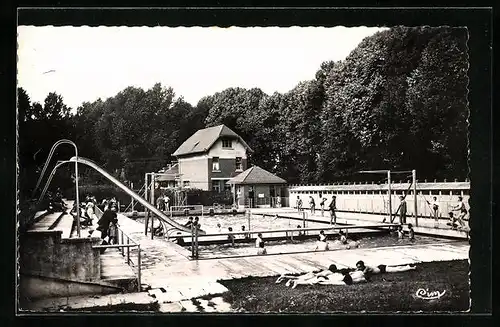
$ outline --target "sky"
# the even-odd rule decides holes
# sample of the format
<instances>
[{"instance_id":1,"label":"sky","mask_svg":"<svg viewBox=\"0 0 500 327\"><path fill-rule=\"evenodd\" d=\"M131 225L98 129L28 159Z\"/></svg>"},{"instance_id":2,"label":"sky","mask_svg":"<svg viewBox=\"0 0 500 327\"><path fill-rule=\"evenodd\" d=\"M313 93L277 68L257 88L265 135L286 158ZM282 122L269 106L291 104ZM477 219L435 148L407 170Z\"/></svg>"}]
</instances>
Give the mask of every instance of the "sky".
<instances>
[{"instance_id":1,"label":"sky","mask_svg":"<svg viewBox=\"0 0 500 327\"><path fill-rule=\"evenodd\" d=\"M313 79L322 62L343 60L363 39L383 29L374 27L336 27L332 28L314 27L218 28L184 27L51 27L18 26L18 86L26 90L32 102L43 102L48 93L55 92L63 97L64 103L75 110L82 102L112 97L130 85L149 89L156 83L172 87L177 96L183 96L186 101L194 105L204 96L213 94L230 87L259 88L269 95L275 92L285 93L302 81Z\"/></svg>"}]
</instances>

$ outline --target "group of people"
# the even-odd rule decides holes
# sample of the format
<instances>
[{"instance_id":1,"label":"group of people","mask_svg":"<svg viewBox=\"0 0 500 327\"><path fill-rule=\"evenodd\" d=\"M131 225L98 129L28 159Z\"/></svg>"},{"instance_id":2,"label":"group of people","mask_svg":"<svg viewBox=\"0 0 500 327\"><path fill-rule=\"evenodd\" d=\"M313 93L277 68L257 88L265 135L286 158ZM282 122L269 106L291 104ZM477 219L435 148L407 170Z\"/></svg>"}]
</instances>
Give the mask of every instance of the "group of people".
<instances>
[{"instance_id":1,"label":"group of people","mask_svg":"<svg viewBox=\"0 0 500 327\"><path fill-rule=\"evenodd\" d=\"M333 241L334 244L340 246L345 246L346 249L355 248L359 247L359 242L351 240L348 240L346 235L344 231L340 230L339 233L339 238ZM315 251L325 251L329 250L329 245L328 238L324 231L325 230L321 230L318 237L316 244Z\"/></svg>"},{"instance_id":2,"label":"group of people","mask_svg":"<svg viewBox=\"0 0 500 327\"><path fill-rule=\"evenodd\" d=\"M79 213L80 217L80 223L82 227L85 227L92 226L93 222L96 217L95 212L95 207L97 207L97 203L96 198L92 195L88 194L90 195L86 195L85 200L80 203ZM73 215L77 214L76 213L77 208L76 207L76 203L74 203L72 211Z\"/></svg>"},{"instance_id":3,"label":"group of people","mask_svg":"<svg viewBox=\"0 0 500 327\"><path fill-rule=\"evenodd\" d=\"M58 188L55 193L54 195L50 192L47 193L47 197L48 201L47 202L47 206L46 210L50 213L52 213L60 211L65 211L67 208L63 200L63 196L61 190Z\"/></svg>"},{"instance_id":4,"label":"group of people","mask_svg":"<svg viewBox=\"0 0 500 327\"><path fill-rule=\"evenodd\" d=\"M170 198L166 195L162 194L157 198L156 203L157 210L158 209L162 211L168 211L170 208Z\"/></svg>"},{"instance_id":5,"label":"group of people","mask_svg":"<svg viewBox=\"0 0 500 327\"><path fill-rule=\"evenodd\" d=\"M451 207L451 211L448 213L450 222L446 223L453 228L457 228L460 224L460 227L464 227L465 225L464 219L468 212L467 210L462 196L458 196L458 201L455 205ZM405 196L401 195L400 198L400 203L396 213L397 215L399 212L399 222L401 225L406 224L407 207L407 203L405 199L406 195ZM437 226L439 218L440 206L436 196L434 196L432 201L425 200L429 206L431 210L431 216L435 221L435 225ZM458 216L455 216L454 211L458 211Z\"/></svg>"},{"instance_id":6,"label":"group of people","mask_svg":"<svg viewBox=\"0 0 500 327\"><path fill-rule=\"evenodd\" d=\"M244 240L250 240L250 233L248 233L245 226L243 224L241 227L241 234L233 234L233 227L229 226L228 229L228 239L231 243L231 247L232 245L234 247L237 236ZM219 223L217 224L218 232L221 233L221 224Z\"/></svg>"},{"instance_id":7,"label":"group of people","mask_svg":"<svg viewBox=\"0 0 500 327\"><path fill-rule=\"evenodd\" d=\"M468 212L463 201L463 196L458 196L458 203L452 207L450 212L448 213L450 222L447 224L455 228L465 226L464 219ZM406 195L399 196L400 202L396 212L399 217L399 223L403 225L407 224L407 208ZM437 225L439 217L440 205L435 195L432 201L425 200L431 209L431 218L435 219ZM330 224L336 224L336 197L334 194L328 206L328 210L330 213ZM309 196L309 206L310 212L313 216L316 211L316 202L313 196ZM304 211L303 202L299 195L297 196L296 205L297 210L300 212ZM321 201L320 202L321 215L323 216L327 199L320 194ZM453 213L458 211L458 214Z\"/></svg>"},{"instance_id":8,"label":"group of people","mask_svg":"<svg viewBox=\"0 0 500 327\"><path fill-rule=\"evenodd\" d=\"M115 196L110 198L103 198L103 201L102 199L100 207L103 212L107 210L113 206L116 207L117 211L118 211L120 205Z\"/></svg>"},{"instance_id":9,"label":"group of people","mask_svg":"<svg viewBox=\"0 0 500 327\"><path fill-rule=\"evenodd\" d=\"M373 275L379 274L410 271L416 269L416 266L412 265L396 266L390 266L381 264L377 266L368 266L361 260L356 263L356 268L346 268L338 269L335 264L330 265L328 269L310 272L297 276L289 274L282 274L276 281L277 284L287 280L285 285L289 287L295 288L299 285L313 285L317 284L322 285L350 285L369 282Z\"/></svg>"},{"instance_id":10,"label":"group of people","mask_svg":"<svg viewBox=\"0 0 500 327\"><path fill-rule=\"evenodd\" d=\"M97 223L98 226L96 230L100 232L103 245L112 244L116 244L118 241L118 234L117 227L119 226L118 222L117 207L116 205L111 204L106 207L106 209ZM104 252L103 248L100 252Z\"/></svg>"},{"instance_id":11,"label":"group of people","mask_svg":"<svg viewBox=\"0 0 500 327\"><path fill-rule=\"evenodd\" d=\"M332 224L336 224L336 197L334 194L328 206L328 210L330 213L330 219L331 217L330 223ZM312 215L314 215L316 211L316 203L313 197L309 195L309 208ZM298 212L302 212L304 210L303 207L303 202L299 195L298 197L297 195L296 206ZM323 216L324 215L325 207L327 199L323 197L322 198L322 194L320 194L321 201L320 202L321 216Z\"/></svg>"}]
</instances>

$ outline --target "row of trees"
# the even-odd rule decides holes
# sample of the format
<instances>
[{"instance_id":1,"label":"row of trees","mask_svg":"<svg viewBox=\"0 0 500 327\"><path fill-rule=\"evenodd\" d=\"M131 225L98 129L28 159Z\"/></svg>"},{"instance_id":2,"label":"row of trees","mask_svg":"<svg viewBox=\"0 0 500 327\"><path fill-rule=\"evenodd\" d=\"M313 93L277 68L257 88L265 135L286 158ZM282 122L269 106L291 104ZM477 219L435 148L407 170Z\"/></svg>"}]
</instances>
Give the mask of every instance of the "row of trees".
<instances>
[{"instance_id":1,"label":"row of trees","mask_svg":"<svg viewBox=\"0 0 500 327\"><path fill-rule=\"evenodd\" d=\"M51 145L58 139L65 137L75 140L82 155L93 159L125 179L141 184L145 172L153 171L165 166L178 146L198 129L223 123L241 135L255 151L249 161L285 178L290 183L306 182L310 183L351 179L367 179L355 172L367 169L417 169L419 178L467 178L467 68L467 33L465 29L420 27L416 28L394 27L364 39L344 61L322 63L313 80L301 82L289 92L267 95L259 89L230 88L203 98L194 106L177 97L173 89L158 84L148 90L129 87L106 101L84 102L73 116L57 94L50 93L44 104L32 103L24 90L19 91L21 169L33 171L42 164Z\"/></svg>"}]
</instances>

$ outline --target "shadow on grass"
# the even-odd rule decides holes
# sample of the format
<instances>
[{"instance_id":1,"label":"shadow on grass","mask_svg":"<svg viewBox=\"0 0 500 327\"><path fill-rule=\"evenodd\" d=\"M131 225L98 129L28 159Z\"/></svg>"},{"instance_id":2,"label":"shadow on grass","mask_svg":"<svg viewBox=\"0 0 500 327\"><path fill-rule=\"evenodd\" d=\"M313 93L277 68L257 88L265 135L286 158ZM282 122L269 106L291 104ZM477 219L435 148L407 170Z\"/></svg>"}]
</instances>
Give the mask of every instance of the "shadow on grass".
<instances>
[{"instance_id":1,"label":"shadow on grass","mask_svg":"<svg viewBox=\"0 0 500 327\"><path fill-rule=\"evenodd\" d=\"M285 282L275 285L276 277L252 277L235 280L218 281L231 291L223 295L225 301L231 303L234 309L253 313L274 312L393 312L397 311L412 312L427 312L467 311L469 307L469 265L467 260L455 260L457 261L435 262L418 264L416 270L407 272L378 275L373 276L372 281L366 284L334 286L310 285L298 287L294 289L285 286ZM432 300L419 298L415 295L419 289L434 291L445 292L441 298Z\"/></svg>"}]
</instances>

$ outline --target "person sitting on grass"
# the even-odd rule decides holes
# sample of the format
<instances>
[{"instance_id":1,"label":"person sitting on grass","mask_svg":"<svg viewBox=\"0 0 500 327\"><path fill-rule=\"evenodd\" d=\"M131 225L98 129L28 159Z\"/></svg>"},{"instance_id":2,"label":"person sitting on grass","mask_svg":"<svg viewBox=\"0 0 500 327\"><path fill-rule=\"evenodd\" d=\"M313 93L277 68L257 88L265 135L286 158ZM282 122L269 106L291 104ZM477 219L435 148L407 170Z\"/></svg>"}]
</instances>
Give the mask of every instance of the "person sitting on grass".
<instances>
[{"instance_id":1,"label":"person sitting on grass","mask_svg":"<svg viewBox=\"0 0 500 327\"><path fill-rule=\"evenodd\" d=\"M290 281L293 280L303 280L303 281L316 278L319 277L326 277L330 275L338 272L337 266L335 264L331 264L328 268L329 269L322 270L318 270L302 274L297 276L289 274L283 274L277 279L275 283L281 283L283 280L288 279L287 284L287 286L290 286Z\"/></svg>"},{"instance_id":2,"label":"person sitting on grass","mask_svg":"<svg viewBox=\"0 0 500 327\"><path fill-rule=\"evenodd\" d=\"M344 268L339 271L342 278L337 277L332 279L332 276L325 280L320 279L317 284L324 285L350 285L362 283L366 283L367 281L363 273L359 271L352 271L349 269Z\"/></svg>"},{"instance_id":3,"label":"person sitting on grass","mask_svg":"<svg viewBox=\"0 0 500 327\"><path fill-rule=\"evenodd\" d=\"M329 248L327 240L327 238L324 231L322 230L321 230L319 235L318 240L316 243L315 251L319 250L320 251L327 251Z\"/></svg>"},{"instance_id":4,"label":"person sitting on grass","mask_svg":"<svg viewBox=\"0 0 500 327\"><path fill-rule=\"evenodd\" d=\"M314 272L299 276L295 278L291 278L287 281L286 286L290 286L295 289L299 285L313 285L317 284L322 285L349 285L361 283L366 282L366 280L363 273L354 271L348 268L345 268L338 270L335 265L330 265L329 269L327 270L316 273ZM295 277L294 275L289 277Z\"/></svg>"},{"instance_id":5,"label":"person sitting on grass","mask_svg":"<svg viewBox=\"0 0 500 327\"><path fill-rule=\"evenodd\" d=\"M362 260L361 260L356 263L357 270L362 271L366 279L369 280L371 279L372 275L379 274L388 273L403 272L417 269L416 266L412 265L396 266L390 266L381 264L375 267L371 266L366 266Z\"/></svg>"}]
</instances>

